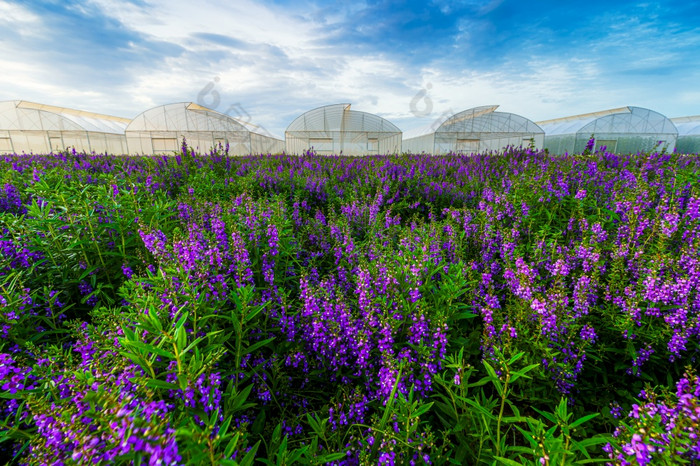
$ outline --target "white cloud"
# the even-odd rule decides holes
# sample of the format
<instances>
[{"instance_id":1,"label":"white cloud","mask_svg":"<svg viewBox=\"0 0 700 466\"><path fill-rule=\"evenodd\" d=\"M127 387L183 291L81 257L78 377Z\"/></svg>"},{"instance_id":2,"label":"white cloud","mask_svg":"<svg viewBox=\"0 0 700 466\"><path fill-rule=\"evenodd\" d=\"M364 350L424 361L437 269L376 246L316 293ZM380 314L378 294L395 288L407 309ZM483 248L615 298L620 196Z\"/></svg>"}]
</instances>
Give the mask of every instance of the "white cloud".
<instances>
[{"instance_id":1,"label":"white cloud","mask_svg":"<svg viewBox=\"0 0 700 466\"><path fill-rule=\"evenodd\" d=\"M44 26L42 19L27 8L18 4L0 0L0 35L3 29L6 34L10 33L19 36L19 38L36 37L43 35ZM4 45L2 40L0 40L0 45Z\"/></svg>"},{"instance_id":2,"label":"white cloud","mask_svg":"<svg viewBox=\"0 0 700 466\"><path fill-rule=\"evenodd\" d=\"M0 24L6 23L9 26L40 26L42 21L40 17L33 13L28 9L15 3L10 3L4 0L0 0Z\"/></svg>"},{"instance_id":3,"label":"white cloud","mask_svg":"<svg viewBox=\"0 0 700 466\"><path fill-rule=\"evenodd\" d=\"M197 2L178 0L151 0L143 7L127 2L117 2L109 0L88 0L94 5L98 7L104 15L116 19L126 26L145 35L168 41L183 46L187 46L191 35L195 33L212 33L225 35L252 43L269 44L291 51L306 47L315 40L315 25L297 16L289 16L258 3L248 0L239 0L235 2L227 2L220 0L208 0Z\"/></svg>"},{"instance_id":4,"label":"white cloud","mask_svg":"<svg viewBox=\"0 0 700 466\"><path fill-rule=\"evenodd\" d=\"M493 10L501 4L504 0L433 0L429 3L435 6L444 14L450 14L456 9L468 8L475 11L478 14L483 15L488 13Z\"/></svg>"}]
</instances>

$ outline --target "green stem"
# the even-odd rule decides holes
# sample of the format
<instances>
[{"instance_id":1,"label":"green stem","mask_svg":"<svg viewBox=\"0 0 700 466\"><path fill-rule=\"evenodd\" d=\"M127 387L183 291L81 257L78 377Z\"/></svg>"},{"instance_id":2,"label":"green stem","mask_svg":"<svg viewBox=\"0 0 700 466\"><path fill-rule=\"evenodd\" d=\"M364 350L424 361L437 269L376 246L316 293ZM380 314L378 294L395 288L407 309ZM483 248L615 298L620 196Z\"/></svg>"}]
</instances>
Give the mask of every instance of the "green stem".
<instances>
[{"instance_id":1,"label":"green stem","mask_svg":"<svg viewBox=\"0 0 700 466\"><path fill-rule=\"evenodd\" d=\"M89 227L90 233L92 240L96 247L99 259L102 266L102 271L107 272L107 267L102 254L101 249L92 224L92 216L89 211L90 210L88 204L84 200L83 204L86 210L85 211L87 215L87 222ZM106 277L109 284L112 285L110 274L106 272Z\"/></svg>"},{"instance_id":2,"label":"green stem","mask_svg":"<svg viewBox=\"0 0 700 466\"><path fill-rule=\"evenodd\" d=\"M501 424L506 400L507 396L508 388L510 377L509 369L507 367L506 377L502 393L501 394L501 402L499 414L497 422L497 429L496 433L497 437L497 443L496 447L497 455L500 456L501 454L500 448L501 432Z\"/></svg>"},{"instance_id":3,"label":"green stem","mask_svg":"<svg viewBox=\"0 0 700 466\"><path fill-rule=\"evenodd\" d=\"M242 352L242 341L243 325L247 308L247 303L241 303L241 308L237 314L237 319L235 323L236 341L236 352L235 357L236 369L234 385L237 391L240 378L238 372L242 370L241 366Z\"/></svg>"},{"instance_id":4,"label":"green stem","mask_svg":"<svg viewBox=\"0 0 700 466\"><path fill-rule=\"evenodd\" d=\"M564 450L561 462L561 465L564 466L566 463L567 453L569 448L570 440L570 436L566 434L566 438Z\"/></svg>"}]
</instances>

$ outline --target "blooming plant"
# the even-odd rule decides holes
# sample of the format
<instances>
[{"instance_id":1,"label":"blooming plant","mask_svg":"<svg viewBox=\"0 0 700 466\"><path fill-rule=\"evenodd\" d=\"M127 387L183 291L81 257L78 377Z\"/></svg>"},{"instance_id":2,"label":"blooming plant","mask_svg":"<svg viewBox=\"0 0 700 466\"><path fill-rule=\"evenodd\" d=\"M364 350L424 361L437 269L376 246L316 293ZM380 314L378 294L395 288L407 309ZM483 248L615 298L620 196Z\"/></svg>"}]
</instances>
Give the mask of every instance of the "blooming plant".
<instances>
[{"instance_id":1,"label":"blooming plant","mask_svg":"<svg viewBox=\"0 0 700 466\"><path fill-rule=\"evenodd\" d=\"M691 464L700 460L700 380L693 372L685 374L676 384L674 392L667 392L657 395L652 389L641 391L638 403L633 404L628 416L614 432L615 439L614 444L606 444L606 450L614 464L624 465L635 464L659 464L682 463Z\"/></svg>"},{"instance_id":2,"label":"blooming plant","mask_svg":"<svg viewBox=\"0 0 700 466\"><path fill-rule=\"evenodd\" d=\"M677 459L697 461L698 379L685 367L697 365L700 348L700 160L697 156L662 153L615 155L589 143L586 154L554 156L530 147L469 156L412 154L362 157L272 154L231 157L222 149L198 154L184 143L172 156L128 157L68 152L0 155L0 456L11 464L254 464L570 464L596 462L630 464Z\"/></svg>"}]
</instances>

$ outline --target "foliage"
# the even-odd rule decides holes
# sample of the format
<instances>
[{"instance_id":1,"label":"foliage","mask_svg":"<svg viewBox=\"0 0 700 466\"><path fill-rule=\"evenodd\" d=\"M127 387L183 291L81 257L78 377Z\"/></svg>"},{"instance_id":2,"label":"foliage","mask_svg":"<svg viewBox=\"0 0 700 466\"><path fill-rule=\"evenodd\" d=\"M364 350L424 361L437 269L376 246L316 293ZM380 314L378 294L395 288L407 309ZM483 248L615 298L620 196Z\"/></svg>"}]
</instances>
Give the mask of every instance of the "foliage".
<instances>
[{"instance_id":1,"label":"foliage","mask_svg":"<svg viewBox=\"0 0 700 466\"><path fill-rule=\"evenodd\" d=\"M587 154L555 157L530 147L472 156L393 155L360 158L285 155L236 157L217 152L199 155L183 144L182 152L166 157L125 157L67 152L41 155L12 154L0 156L0 455L12 464L71 463L176 464L583 464L601 462L696 460L698 379L685 368L696 364L700 345L700 160L695 156L660 153L622 156L590 149ZM623 410L632 414L628 423L615 419Z\"/></svg>"}]
</instances>

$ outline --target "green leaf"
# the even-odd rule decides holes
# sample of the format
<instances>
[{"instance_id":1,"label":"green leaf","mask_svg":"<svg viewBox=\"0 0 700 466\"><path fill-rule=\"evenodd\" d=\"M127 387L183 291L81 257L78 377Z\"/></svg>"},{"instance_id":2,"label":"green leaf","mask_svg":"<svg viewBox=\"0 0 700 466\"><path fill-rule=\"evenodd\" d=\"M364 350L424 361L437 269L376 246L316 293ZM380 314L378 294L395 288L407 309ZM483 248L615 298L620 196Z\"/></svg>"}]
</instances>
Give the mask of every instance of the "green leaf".
<instances>
[{"instance_id":1,"label":"green leaf","mask_svg":"<svg viewBox=\"0 0 700 466\"><path fill-rule=\"evenodd\" d=\"M613 440L612 436L608 434L603 434L603 435L591 437L589 438L574 442L574 445L581 449L587 449L588 447L607 443Z\"/></svg>"},{"instance_id":2,"label":"green leaf","mask_svg":"<svg viewBox=\"0 0 700 466\"><path fill-rule=\"evenodd\" d=\"M136 336L134 332L130 327L126 326L121 326L122 330L124 334L124 338L119 338L120 343L124 344L123 343L123 339L124 340L132 341L137 340Z\"/></svg>"},{"instance_id":3,"label":"green leaf","mask_svg":"<svg viewBox=\"0 0 700 466\"><path fill-rule=\"evenodd\" d=\"M183 327L179 327L175 329L174 335L176 343L178 348L183 348L185 347L187 342L185 329Z\"/></svg>"},{"instance_id":4,"label":"green leaf","mask_svg":"<svg viewBox=\"0 0 700 466\"><path fill-rule=\"evenodd\" d=\"M149 321L154 329L156 329L158 333L161 333L163 329L162 325L155 309L152 305L151 305L148 313L148 317Z\"/></svg>"},{"instance_id":5,"label":"green leaf","mask_svg":"<svg viewBox=\"0 0 700 466\"><path fill-rule=\"evenodd\" d=\"M222 422L222 423L219 429L218 434L220 437L225 438L228 428L233 417L229 416ZM218 417L218 408L216 417L212 415L213 419Z\"/></svg>"},{"instance_id":6,"label":"green leaf","mask_svg":"<svg viewBox=\"0 0 700 466\"><path fill-rule=\"evenodd\" d=\"M319 463L328 463L339 460L344 459L347 455L343 452L340 452L336 453L332 453L325 455L316 457L316 461Z\"/></svg>"},{"instance_id":7,"label":"green leaf","mask_svg":"<svg viewBox=\"0 0 700 466\"><path fill-rule=\"evenodd\" d=\"M251 353L256 350L266 345L271 342L275 339L275 337L271 337L271 338L265 340L259 341L250 346L246 347L244 353Z\"/></svg>"},{"instance_id":8,"label":"green leaf","mask_svg":"<svg viewBox=\"0 0 700 466\"><path fill-rule=\"evenodd\" d=\"M580 418L575 421L568 426L573 429L586 422L600 415L600 413L594 413L587 415Z\"/></svg>"},{"instance_id":9,"label":"green leaf","mask_svg":"<svg viewBox=\"0 0 700 466\"><path fill-rule=\"evenodd\" d=\"M224 456L225 458L229 458L233 453L238 443L240 435L240 432L236 432L236 433L233 438L229 441L225 449L224 450ZM230 417L226 419L231 419Z\"/></svg>"},{"instance_id":10,"label":"green leaf","mask_svg":"<svg viewBox=\"0 0 700 466\"><path fill-rule=\"evenodd\" d=\"M513 372L512 378L511 381L514 382L520 378L520 377L531 378L527 373L540 366L538 365L540 364L531 364L517 371Z\"/></svg>"},{"instance_id":11,"label":"green leaf","mask_svg":"<svg viewBox=\"0 0 700 466\"><path fill-rule=\"evenodd\" d=\"M180 387L176 384L156 379L148 379L145 383L146 386L152 388L160 388L172 390L176 390Z\"/></svg>"},{"instance_id":12,"label":"green leaf","mask_svg":"<svg viewBox=\"0 0 700 466\"><path fill-rule=\"evenodd\" d=\"M264 304L259 306L257 306L246 315L243 320L244 323L247 323L253 319L266 307L267 303Z\"/></svg>"},{"instance_id":13,"label":"green leaf","mask_svg":"<svg viewBox=\"0 0 700 466\"><path fill-rule=\"evenodd\" d=\"M514 423L525 422L527 418L523 416L505 416L502 418L502 422L507 423Z\"/></svg>"},{"instance_id":14,"label":"green leaf","mask_svg":"<svg viewBox=\"0 0 700 466\"><path fill-rule=\"evenodd\" d=\"M306 453L309 448L309 444L302 447L292 450L291 454L286 455L282 459L286 460L282 462L278 459L278 463L282 465L288 465L296 464L299 459L306 454ZM285 435L285 443L287 439Z\"/></svg>"},{"instance_id":15,"label":"green leaf","mask_svg":"<svg viewBox=\"0 0 700 466\"><path fill-rule=\"evenodd\" d=\"M434 402L431 402L423 404L410 414L409 419L412 418L416 418L428 411L433 406Z\"/></svg>"},{"instance_id":16,"label":"green leaf","mask_svg":"<svg viewBox=\"0 0 700 466\"><path fill-rule=\"evenodd\" d=\"M258 449L261 441L258 441L242 459L239 463L240 466L248 466L252 465L255 459L255 456Z\"/></svg>"},{"instance_id":17,"label":"green leaf","mask_svg":"<svg viewBox=\"0 0 700 466\"><path fill-rule=\"evenodd\" d=\"M553 423L555 423L557 422L555 416L549 413L546 413L534 407L532 409L539 413L542 416L548 420Z\"/></svg>"},{"instance_id":18,"label":"green leaf","mask_svg":"<svg viewBox=\"0 0 700 466\"><path fill-rule=\"evenodd\" d=\"M470 310L471 311L466 311L455 314L452 318L456 320L473 319L477 317L477 314Z\"/></svg>"},{"instance_id":19,"label":"green leaf","mask_svg":"<svg viewBox=\"0 0 700 466\"><path fill-rule=\"evenodd\" d=\"M256 417L251 427L251 432L254 434L259 435L263 430L265 424L266 416L266 411L262 410Z\"/></svg>"},{"instance_id":20,"label":"green leaf","mask_svg":"<svg viewBox=\"0 0 700 466\"><path fill-rule=\"evenodd\" d=\"M199 343L205 337L198 337L185 348L180 354L181 355L183 355L187 353Z\"/></svg>"},{"instance_id":21,"label":"green leaf","mask_svg":"<svg viewBox=\"0 0 700 466\"><path fill-rule=\"evenodd\" d=\"M481 404L474 400L468 399L463 400L470 405L478 411L481 415L486 417L492 421L496 421L497 419L490 410L482 406Z\"/></svg>"},{"instance_id":22,"label":"green leaf","mask_svg":"<svg viewBox=\"0 0 700 466\"><path fill-rule=\"evenodd\" d=\"M510 466L524 466L520 463L510 459L498 456L494 456L494 458L500 462L502 464L504 464Z\"/></svg>"},{"instance_id":23,"label":"green leaf","mask_svg":"<svg viewBox=\"0 0 700 466\"><path fill-rule=\"evenodd\" d=\"M490 377L488 378L496 388L497 392L498 392L499 396L503 396L503 392L504 388L498 376L493 368L488 362L484 361L483 364Z\"/></svg>"},{"instance_id":24,"label":"green leaf","mask_svg":"<svg viewBox=\"0 0 700 466\"><path fill-rule=\"evenodd\" d=\"M132 353L127 351L120 351L119 353L123 356L129 359L135 364L139 366L145 370L149 369L150 365L144 358L137 354Z\"/></svg>"},{"instance_id":25,"label":"green leaf","mask_svg":"<svg viewBox=\"0 0 700 466\"><path fill-rule=\"evenodd\" d=\"M325 434L322 428L321 429L320 421L316 419L315 415L313 416L309 413L306 414L307 421L314 432L317 436L323 438Z\"/></svg>"},{"instance_id":26,"label":"green leaf","mask_svg":"<svg viewBox=\"0 0 700 466\"><path fill-rule=\"evenodd\" d=\"M178 320L175 325L176 330L183 327L188 318L189 314L186 310L181 317ZM181 309L177 311L179 312L182 308L181 306Z\"/></svg>"},{"instance_id":27,"label":"green leaf","mask_svg":"<svg viewBox=\"0 0 700 466\"><path fill-rule=\"evenodd\" d=\"M126 344L128 346L143 350L150 353L155 354L172 359L176 359L174 354L161 348L155 346L144 342L136 341L127 341Z\"/></svg>"},{"instance_id":28,"label":"green leaf","mask_svg":"<svg viewBox=\"0 0 700 466\"><path fill-rule=\"evenodd\" d=\"M531 432L526 431L517 425L516 428L530 444L530 449L536 447L538 444L538 440L533 436ZM511 447L514 448L516 447Z\"/></svg>"},{"instance_id":29,"label":"green leaf","mask_svg":"<svg viewBox=\"0 0 700 466\"><path fill-rule=\"evenodd\" d=\"M378 430L382 432L384 431L388 421L393 411L392 407L394 406L395 397L403 371L403 366L398 371L391 391L389 397L386 402L382 416L379 423ZM372 447L372 457L376 456L378 451L379 445L382 441L383 435L379 434Z\"/></svg>"},{"instance_id":30,"label":"green leaf","mask_svg":"<svg viewBox=\"0 0 700 466\"><path fill-rule=\"evenodd\" d=\"M524 352L520 352L511 357L512 358L508 361L508 365L511 366L525 355L525 353Z\"/></svg>"}]
</instances>

